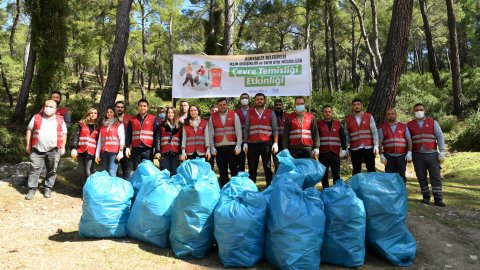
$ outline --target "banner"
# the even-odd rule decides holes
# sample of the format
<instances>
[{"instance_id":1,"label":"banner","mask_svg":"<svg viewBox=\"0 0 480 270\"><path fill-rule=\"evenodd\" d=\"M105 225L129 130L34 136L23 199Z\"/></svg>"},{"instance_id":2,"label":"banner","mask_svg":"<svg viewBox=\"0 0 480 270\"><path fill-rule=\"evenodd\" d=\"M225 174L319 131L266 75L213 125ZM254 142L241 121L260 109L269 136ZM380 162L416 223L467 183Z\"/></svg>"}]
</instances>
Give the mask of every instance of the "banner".
<instances>
[{"instance_id":1,"label":"banner","mask_svg":"<svg viewBox=\"0 0 480 270\"><path fill-rule=\"evenodd\" d=\"M211 56L205 55L174 55L173 63L172 96L178 98L235 97L239 97L241 93L247 93L251 96L261 92L267 96L309 96L311 87L310 57L309 49L293 51L274 53L250 55Z\"/></svg>"}]
</instances>

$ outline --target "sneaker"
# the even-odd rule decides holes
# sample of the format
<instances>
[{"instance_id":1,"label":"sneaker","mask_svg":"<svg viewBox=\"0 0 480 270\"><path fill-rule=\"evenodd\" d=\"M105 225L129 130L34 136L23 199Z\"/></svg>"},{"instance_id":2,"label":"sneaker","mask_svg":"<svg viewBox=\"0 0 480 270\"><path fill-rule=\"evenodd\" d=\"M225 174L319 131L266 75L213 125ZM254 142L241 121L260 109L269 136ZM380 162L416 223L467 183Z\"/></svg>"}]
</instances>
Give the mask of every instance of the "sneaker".
<instances>
[{"instance_id":1,"label":"sneaker","mask_svg":"<svg viewBox=\"0 0 480 270\"><path fill-rule=\"evenodd\" d=\"M36 190L37 189L32 188L28 190L28 192L25 197L26 200L32 200L35 194Z\"/></svg>"},{"instance_id":2,"label":"sneaker","mask_svg":"<svg viewBox=\"0 0 480 270\"><path fill-rule=\"evenodd\" d=\"M421 202L424 204L429 204L430 202L430 197L424 197Z\"/></svg>"},{"instance_id":3,"label":"sneaker","mask_svg":"<svg viewBox=\"0 0 480 270\"><path fill-rule=\"evenodd\" d=\"M50 198L51 196L51 189L49 188L45 188L44 193L44 197L46 198Z\"/></svg>"},{"instance_id":4,"label":"sneaker","mask_svg":"<svg viewBox=\"0 0 480 270\"><path fill-rule=\"evenodd\" d=\"M435 200L434 203L434 205L441 207L445 207L446 206L444 202L442 201L444 200Z\"/></svg>"}]
</instances>

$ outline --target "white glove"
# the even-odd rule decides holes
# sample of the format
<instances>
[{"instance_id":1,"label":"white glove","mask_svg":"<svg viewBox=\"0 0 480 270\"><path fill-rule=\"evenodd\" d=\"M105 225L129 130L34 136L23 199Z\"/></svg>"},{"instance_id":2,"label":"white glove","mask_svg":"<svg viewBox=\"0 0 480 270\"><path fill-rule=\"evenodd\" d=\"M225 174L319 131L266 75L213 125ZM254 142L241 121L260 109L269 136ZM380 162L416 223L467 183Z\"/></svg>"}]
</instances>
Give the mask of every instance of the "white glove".
<instances>
[{"instance_id":1,"label":"white glove","mask_svg":"<svg viewBox=\"0 0 480 270\"><path fill-rule=\"evenodd\" d=\"M438 160L441 164L445 159L445 152L443 151L441 151L438 156Z\"/></svg>"},{"instance_id":2,"label":"white glove","mask_svg":"<svg viewBox=\"0 0 480 270\"><path fill-rule=\"evenodd\" d=\"M241 149L240 145L237 145L234 150L235 154L235 155L239 155L241 151Z\"/></svg>"},{"instance_id":3,"label":"white glove","mask_svg":"<svg viewBox=\"0 0 480 270\"><path fill-rule=\"evenodd\" d=\"M279 149L278 148L278 144L276 143L275 142L272 146L272 151L275 155L277 153Z\"/></svg>"},{"instance_id":4,"label":"white glove","mask_svg":"<svg viewBox=\"0 0 480 270\"><path fill-rule=\"evenodd\" d=\"M380 160L382 164L386 165L387 164L387 160L383 154L381 155L380 156Z\"/></svg>"},{"instance_id":5,"label":"white glove","mask_svg":"<svg viewBox=\"0 0 480 270\"><path fill-rule=\"evenodd\" d=\"M184 150L183 148L182 153L180 157L181 160L183 161L187 159L187 155L185 149Z\"/></svg>"},{"instance_id":6,"label":"white glove","mask_svg":"<svg viewBox=\"0 0 480 270\"><path fill-rule=\"evenodd\" d=\"M243 145L243 150L246 154L248 151L248 145L249 144L245 143Z\"/></svg>"},{"instance_id":7,"label":"white glove","mask_svg":"<svg viewBox=\"0 0 480 270\"><path fill-rule=\"evenodd\" d=\"M211 155L216 156L217 155L217 151L215 147L212 147L210 153L211 151Z\"/></svg>"},{"instance_id":8,"label":"white glove","mask_svg":"<svg viewBox=\"0 0 480 270\"><path fill-rule=\"evenodd\" d=\"M77 159L77 157L78 153L76 149L72 149L71 152L71 156L73 159Z\"/></svg>"},{"instance_id":9,"label":"white glove","mask_svg":"<svg viewBox=\"0 0 480 270\"><path fill-rule=\"evenodd\" d=\"M130 148L125 148L125 156L128 158L130 158L131 153Z\"/></svg>"},{"instance_id":10,"label":"white glove","mask_svg":"<svg viewBox=\"0 0 480 270\"><path fill-rule=\"evenodd\" d=\"M347 154L347 151L345 150L341 150L340 155L339 154L340 158L344 158Z\"/></svg>"},{"instance_id":11,"label":"white glove","mask_svg":"<svg viewBox=\"0 0 480 270\"><path fill-rule=\"evenodd\" d=\"M375 155L379 154L379 150L378 146L375 146L373 149L373 151L374 155Z\"/></svg>"},{"instance_id":12,"label":"white glove","mask_svg":"<svg viewBox=\"0 0 480 270\"><path fill-rule=\"evenodd\" d=\"M211 153L209 148L207 148L206 151L205 156L208 161L211 157Z\"/></svg>"},{"instance_id":13,"label":"white glove","mask_svg":"<svg viewBox=\"0 0 480 270\"><path fill-rule=\"evenodd\" d=\"M315 148L314 150L313 148L312 155L314 156L318 156L319 154L319 149Z\"/></svg>"},{"instance_id":14,"label":"white glove","mask_svg":"<svg viewBox=\"0 0 480 270\"><path fill-rule=\"evenodd\" d=\"M119 151L116 157L116 160L119 161L123 158L124 154L123 156L123 151Z\"/></svg>"},{"instance_id":15,"label":"white glove","mask_svg":"<svg viewBox=\"0 0 480 270\"><path fill-rule=\"evenodd\" d=\"M412 152L410 151L408 151L406 155L406 160L407 162L411 162L412 160Z\"/></svg>"},{"instance_id":16,"label":"white glove","mask_svg":"<svg viewBox=\"0 0 480 270\"><path fill-rule=\"evenodd\" d=\"M63 156L65 153L65 148L60 148L59 150L60 156Z\"/></svg>"}]
</instances>

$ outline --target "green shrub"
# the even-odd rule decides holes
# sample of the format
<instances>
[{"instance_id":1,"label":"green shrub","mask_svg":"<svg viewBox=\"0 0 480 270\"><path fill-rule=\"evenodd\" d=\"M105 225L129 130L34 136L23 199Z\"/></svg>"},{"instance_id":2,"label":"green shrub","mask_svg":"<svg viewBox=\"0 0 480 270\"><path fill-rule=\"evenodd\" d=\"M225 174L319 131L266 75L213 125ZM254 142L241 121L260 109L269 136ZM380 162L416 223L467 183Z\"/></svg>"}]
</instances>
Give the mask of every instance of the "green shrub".
<instances>
[{"instance_id":1,"label":"green shrub","mask_svg":"<svg viewBox=\"0 0 480 270\"><path fill-rule=\"evenodd\" d=\"M452 115L448 115L441 117L438 121L443 132L445 133L449 133L453 131L457 126L458 124L458 120L456 116Z\"/></svg>"},{"instance_id":2,"label":"green shrub","mask_svg":"<svg viewBox=\"0 0 480 270\"><path fill-rule=\"evenodd\" d=\"M460 151L480 151L480 110L468 116L465 120L464 127L459 133L454 140L452 145L453 149Z\"/></svg>"},{"instance_id":3,"label":"green shrub","mask_svg":"<svg viewBox=\"0 0 480 270\"><path fill-rule=\"evenodd\" d=\"M0 164L4 163L8 163L12 164L21 162L25 155L25 134L18 132L12 132L6 127L2 125L0 128Z\"/></svg>"}]
</instances>

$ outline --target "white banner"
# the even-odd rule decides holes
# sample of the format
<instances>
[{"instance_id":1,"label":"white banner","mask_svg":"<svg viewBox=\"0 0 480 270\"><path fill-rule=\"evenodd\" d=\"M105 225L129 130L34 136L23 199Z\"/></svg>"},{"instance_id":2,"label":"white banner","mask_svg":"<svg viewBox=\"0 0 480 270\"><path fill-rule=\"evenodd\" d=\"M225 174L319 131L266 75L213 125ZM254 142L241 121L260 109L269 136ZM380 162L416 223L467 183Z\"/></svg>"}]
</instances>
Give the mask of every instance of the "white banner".
<instances>
[{"instance_id":1,"label":"white banner","mask_svg":"<svg viewBox=\"0 0 480 270\"><path fill-rule=\"evenodd\" d=\"M309 49L276 53L249 55L216 56L200 55L174 55L173 64L172 93L174 98L197 98L220 97L239 97L241 93L247 93L251 96L261 92L267 96L309 96L311 87L310 57Z\"/></svg>"}]
</instances>

